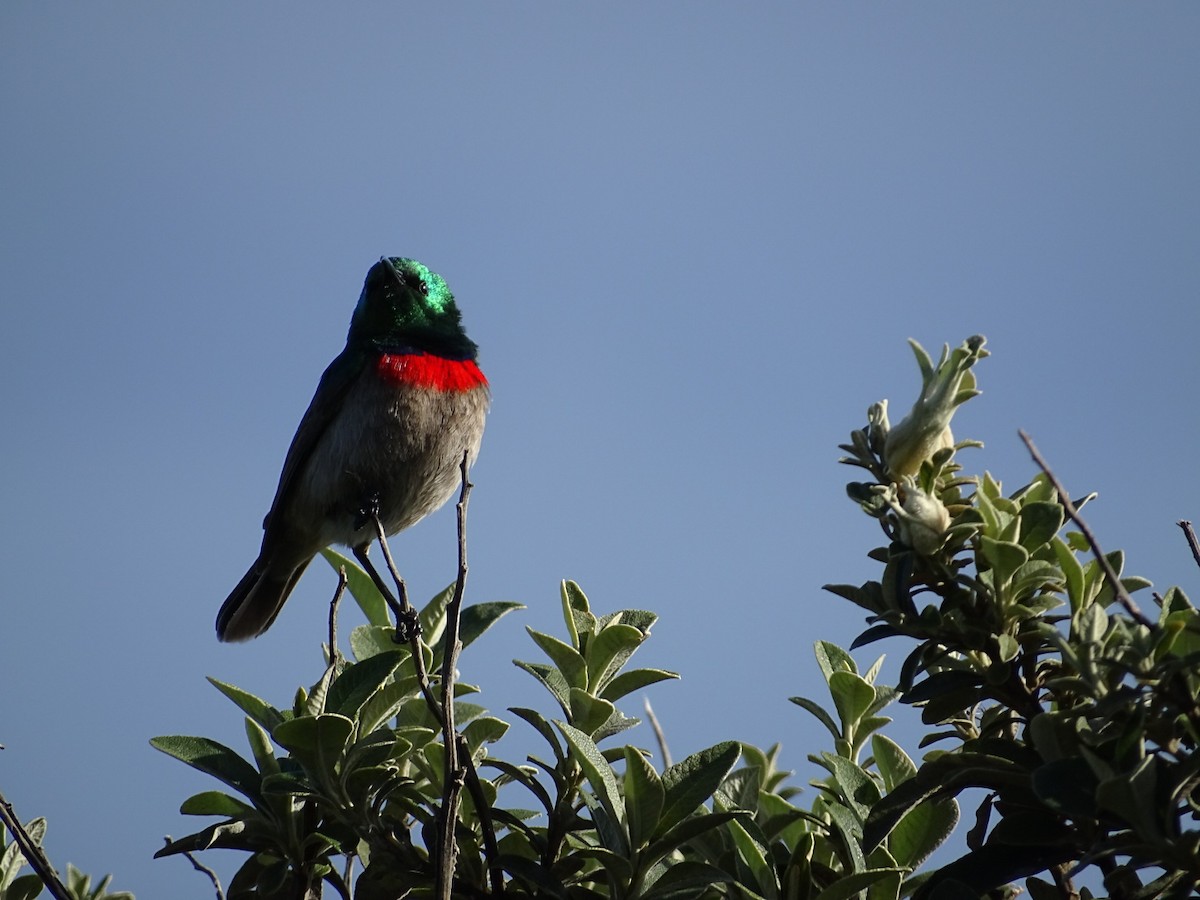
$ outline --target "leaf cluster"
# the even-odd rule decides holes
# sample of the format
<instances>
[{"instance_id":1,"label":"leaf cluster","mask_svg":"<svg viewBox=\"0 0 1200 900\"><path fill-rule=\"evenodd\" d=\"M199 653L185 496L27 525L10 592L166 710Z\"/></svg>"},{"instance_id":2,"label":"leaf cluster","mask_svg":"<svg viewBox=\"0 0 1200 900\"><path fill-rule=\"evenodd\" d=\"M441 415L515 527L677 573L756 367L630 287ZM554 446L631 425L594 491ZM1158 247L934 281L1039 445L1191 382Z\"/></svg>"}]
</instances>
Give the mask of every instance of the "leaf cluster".
<instances>
[{"instance_id":1,"label":"leaf cluster","mask_svg":"<svg viewBox=\"0 0 1200 900\"><path fill-rule=\"evenodd\" d=\"M1192 890L1200 881L1200 760L1195 753L1200 727L1200 614L1179 588L1156 596L1155 618L1117 606L1117 586L1107 579L1097 551L1080 532L1067 530L1068 510L1047 471L1008 495L992 476L964 477L954 454L966 444L939 448L923 461L915 478L898 484L888 477L886 416L875 415L852 436L843 462L868 470L876 480L848 484L848 495L879 522L890 543L868 554L883 567L878 577L860 585L827 585L827 589L867 610L869 626L852 646L901 635L915 643L900 669L901 700L921 708L922 721L931 729L921 746L937 745L913 778L873 806L863 834L867 849L879 845L909 811L931 799L957 796L970 787L988 792L963 858L943 868L924 886L939 897L978 896L1023 876L1033 897L1068 896L1072 877L1095 865L1113 897L1152 897ZM918 489L943 504L951 517L936 544L918 547L906 537L894 505L881 498ZM1145 579L1122 575L1124 556L1118 551L1103 556L1127 595L1151 586Z\"/></svg>"},{"instance_id":2,"label":"leaf cluster","mask_svg":"<svg viewBox=\"0 0 1200 900\"><path fill-rule=\"evenodd\" d=\"M0 900L31 900L41 895L45 886L41 876L35 873L20 874L26 864L26 860L16 839L8 840L7 828L0 827ZM66 878L60 883L70 900L134 900L133 894L124 891L112 892L108 890L112 876L106 876L93 886L91 877L68 863ZM41 852L47 828L46 820L40 816L19 827L32 843L35 850ZM12 828L18 829L17 821L13 820Z\"/></svg>"}]
</instances>

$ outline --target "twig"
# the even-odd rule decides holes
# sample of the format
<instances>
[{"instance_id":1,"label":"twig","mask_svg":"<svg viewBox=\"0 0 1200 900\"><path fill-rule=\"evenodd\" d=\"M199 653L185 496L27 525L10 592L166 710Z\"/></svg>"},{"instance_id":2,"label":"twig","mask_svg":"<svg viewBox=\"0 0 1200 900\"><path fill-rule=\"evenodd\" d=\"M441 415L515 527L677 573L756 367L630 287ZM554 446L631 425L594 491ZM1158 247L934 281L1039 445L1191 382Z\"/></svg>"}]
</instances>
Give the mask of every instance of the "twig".
<instances>
[{"instance_id":1,"label":"twig","mask_svg":"<svg viewBox=\"0 0 1200 900\"><path fill-rule=\"evenodd\" d=\"M644 698L644 707L647 719L654 733L660 752L663 762L664 768L672 766L672 760L663 729L652 708L648 698Z\"/></svg>"},{"instance_id":2,"label":"twig","mask_svg":"<svg viewBox=\"0 0 1200 900\"><path fill-rule=\"evenodd\" d=\"M396 633L398 642L409 641L419 633L420 626L417 614L409 601L406 583L399 573L386 540L385 530L376 510L373 515L377 538L387 566L397 588L397 598L392 598L386 588L381 588L384 598L396 616Z\"/></svg>"},{"instance_id":3,"label":"twig","mask_svg":"<svg viewBox=\"0 0 1200 900\"><path fill-rule=\"evenodd\" d=\"M0 793L0 820L12 835L22 854L42 882L57 900L72 900L70 893L59 877L40 845L34 841L17 817L14 809L4 796Z\"/></svg>"},{"instance_id":4,"label":"twig","mask_svg":"<svg viewBox=\"0 0 1200 900\"><path fill-rule=\"evenodd\" d=\"M443 744L445 754L443 796L436 896L444 900L450 900L451 896L457 851L454 832L466 772L459 764L459 737L456 731L454 717L454 692L455 670L461 645L460 634L461 608L467 576L466 514L471 485L468 476L468 453L464 451L460 467L461 477L461 489L457 507L458 557L458 571L454 591L446 612L447 619L441 675Z\"/></svg>"},{"instance_id":5,"label":"twig","mask_svg":"<svg viewBox=\"0 0 1200 900\"><path fill-rule=\"evenodd\" d=\"M216 897L216 900L225 900L225 895L217 875L214 870L199 862L195 855L190 851L183 851L182 854L192 865L195 870L207 876L213 885ZM172 839L169 835L164 838L166 845L172 844Z\"/></svg>"},{"instance_id":6,"label":"twig","mask_svg":"<svg viewBox=\"0 0 1200 900\"><path fill-rule=\"evenodd\" d=\"M1080 528L1105 576L1117 600L1137 623L1149 628L1153 628L1153 624L1138 608L1100 548L1091 530L1080 516L1072 503L1065 489L1050 469L1026 432L1019 430L1018 434L1031 454L1034 461L1051 482L1067 515Z\"/></svg>"},{"instance_id":7,"label":"twig","mask_svg":"<svg viewBox=\"0 0 1200 900\"><path fill-rule=\"evenodd\" d=\"M338 571L339 575L338 584L330 604L329 621L329 658L328 663L330 667L336 667L341 655L338 649L337 638L337 616L340 603L348 584L348 580L345 566L341 566Z\"/></svg>"},{"instance_id":8,"label":"twig","mask_svg":"<svg viewBox=\"0 0 1200 900\"><path fill-rule=\"evenodd\" d=\"M1199 567L1200 565L1200 542L1197 537L1191 521L1187 520L1180 520L1177 524L1183 531L1194 559Z\"/></svg>"},{"instance_id":9,"label":"twig","mask_svg":"<svg viewBox=\"0 0 1200 900\"><path fill-rule=\"evenodd\" d=\"M1079 900L1080 894L1075 888L1072 880L1070 876L1071 866L1068 862L1067 863L1051 866L1050 871L1060 895L1068 900Z\"/></svg>"},{"instance_id":10,"label":"twig","mask_svg":"<svg viewBox=\"0 0 1200 900\"><path fill-rule=\"evenodd\" d=\"M477 768L464 738L460 735L460 758L464 760L466 771L466 785L480 819L482 831L485 859L486 857L493 896L504 897L503 869L499 861L499 851L491 809L486 796L483 791Z\"/></svg>"},{"instance_id":11,"label":"twig","mask_svg":"<svg viewBox=\"0 0 1200 900\"><path fill-rule=\"evenodd\" d=\"M355 548L353 552L378 588L385 601L397 618L397 635L401 634L401 620L406 617L416 620L416 614L408 600L405 582L398 573L387 542L382 524L376 513L374 519L377 535L387 566L400 594L400 602L394 598L370 561L365 548ZM428 674L425 668L423 652L424 645L421 639L419 626L408 630L408 641L420 690L433 716L441 725L442 719L441 711L429 683Z\"/></svg>"}]
</instances>

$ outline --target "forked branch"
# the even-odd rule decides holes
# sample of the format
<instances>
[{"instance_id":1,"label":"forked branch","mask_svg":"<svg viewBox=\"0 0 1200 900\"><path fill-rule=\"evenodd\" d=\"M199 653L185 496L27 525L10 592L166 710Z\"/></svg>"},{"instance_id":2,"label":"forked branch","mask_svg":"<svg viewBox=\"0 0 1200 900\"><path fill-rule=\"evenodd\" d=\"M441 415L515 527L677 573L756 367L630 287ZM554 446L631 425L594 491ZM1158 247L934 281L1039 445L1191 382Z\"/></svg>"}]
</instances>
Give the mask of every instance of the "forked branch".
<instances>
[{"instance_id":1,"label":"forked branch","mask_svg":"<svg viewBox=\"0 0 1200 900\"><path fill-rule=\"evenodd\" d=\"M1115 571L1101 550L1095 537L1072 503L1064 487L1051 470L1026 432L1019 430L1019 436L1029 451L1034 461L1046 475L1057 494L1066 514L1078 527L1089 545L1117 600L1134 621L1148 628L1152 628L1153 624L1140 610L1134 602Z\"/></svg>"}]
</instances>

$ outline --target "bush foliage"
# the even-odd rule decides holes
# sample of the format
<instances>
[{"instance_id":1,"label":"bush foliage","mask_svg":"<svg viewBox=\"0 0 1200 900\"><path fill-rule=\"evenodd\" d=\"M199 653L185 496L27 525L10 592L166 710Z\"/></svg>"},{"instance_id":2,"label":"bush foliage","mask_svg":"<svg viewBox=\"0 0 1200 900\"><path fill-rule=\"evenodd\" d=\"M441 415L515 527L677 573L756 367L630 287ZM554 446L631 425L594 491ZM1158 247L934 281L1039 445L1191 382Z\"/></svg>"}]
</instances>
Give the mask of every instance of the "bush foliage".
<instances>
[{"instance_id":1,"label":"bush foliage","mask_svg":"<svg viewBox=\"0 0 1200 900\"><path fill-rule=\"evenodd\" d=\"M281 708L233 685L209 679L245 715L247 754L203 737L159 736L151 744L222 783L182 802L181 813L216 820L161 849L160 857L226 847L247 853L226 894L231 898L397 897L704 898L927 900L1009 896L1020 885L1036 900L1104 895L1119 898L1191 896L1199 881L1200 616L1180 589L1153 595L1153 615L1145 614L1130 597L1150 584L1124 574L1121 552L1102 554L1073 504L1048 470L1010 494L990 474L966 475L949 425L955 409L975 395L974 365L988 354L975 336L935 362L914 342L923 388L909 415L892 428L884 401L869 408L867 425L851 434L843 460L868 476L847 486L849 497L880 524L886 543L867 554L880 567L875 580L826 588L867 611L866 627L850 649L885 639L906 642L897 686L878 684L879 662L862 671L850 653L824 640L814 646L828 697L791 699L827 729L827 744L808 757L822 773L804 799L780 763L781 751L725 741L660 769L648 750L616 740L637 722L617 705L674 673L631 665L657 617L644 609L597 614L578 584L561 584L563 627L559 636L528 630L540 659L515 662L551 695L554 716L523 707L497 717L472 701L476 688L439 675L448 654L470 645L518 604L485 603L458 609L454 584L420 610L422 640L399 646L384 600L372 580L343 556L326 551L367 619L349 635L349 659L330 640L321 676ZM919 763L883 732L891 702L919 706L926 731ZM16 874L22 860L13 844L0 851L0 899L34 897L41 881ZM543 750L518 763L497 755L497 743L513 724L532 731ZM929 856L960 827L960 802L976 807L959 833L960 858L931 867ZM454 697L451 729L435 695L449 689Z\"/></svg>"}]
</instances>

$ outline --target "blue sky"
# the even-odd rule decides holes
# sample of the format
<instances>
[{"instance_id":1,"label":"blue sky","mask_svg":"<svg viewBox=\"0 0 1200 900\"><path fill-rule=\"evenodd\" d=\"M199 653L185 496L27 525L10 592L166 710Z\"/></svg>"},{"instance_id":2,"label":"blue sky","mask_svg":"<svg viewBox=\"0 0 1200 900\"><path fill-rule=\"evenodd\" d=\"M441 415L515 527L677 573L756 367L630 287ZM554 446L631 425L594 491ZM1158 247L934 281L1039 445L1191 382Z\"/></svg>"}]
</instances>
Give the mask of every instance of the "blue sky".
<instances>
[{"instance_id":1,"label":"blue sky","mask_svg":"<svg viewBox=\"0 0 1200 900\"><path fill-rule=\"evenodd\" d=\"M803 755L825 748L817 725L785 698L820 694L812 641L851 642L862 619L819 585L871 578L877 529L845 499L836 446L884 396L899 416L919 383L905 338L936 348L983 332L994 354L979 366L983 394L956 419L956 435L986 441L963 462L1018 487L1035 473L1015 433L1027 429L1073 493L1101 492L1088 515L1106 548L1125 547L1131 572L1200 592L1176 519L1200 517L1197 330L1200 325L1200 7L1193 4L562 4L130 4L5 4L0 11L0 261L4 589L0 787L24 817L47 815L51 852L146 898L212 896L185 862L150 860L163 835L195 827L177 805L208 782L147 746L155 734L198 733L244 748L240 715L203 677L228 680L279 704L317 677L331 573L315 564L269 634L248 646L218 646L211 627L218 606L254 557L284 453L323 367L340 349L365 270L382 254L416 256L448 279L494 388L494 403L471 498L469 599L525 602L461 660L491 709L544 704L539 687L510 660L540 658L524 627L559 632L557 580L578 579L599 610L651 607L662 619L638 661L683 673L650 693L677 757L727 738L784 745L785 763L807 775ZM444 510L391 542L415 596L427 597L454 578L453 510ZM519 726L500 752L521 756L531 744ZM895 663L908 648L879 644Z\"/></svg>"}]
</instances>

